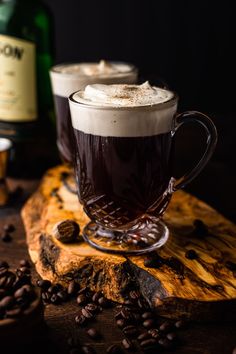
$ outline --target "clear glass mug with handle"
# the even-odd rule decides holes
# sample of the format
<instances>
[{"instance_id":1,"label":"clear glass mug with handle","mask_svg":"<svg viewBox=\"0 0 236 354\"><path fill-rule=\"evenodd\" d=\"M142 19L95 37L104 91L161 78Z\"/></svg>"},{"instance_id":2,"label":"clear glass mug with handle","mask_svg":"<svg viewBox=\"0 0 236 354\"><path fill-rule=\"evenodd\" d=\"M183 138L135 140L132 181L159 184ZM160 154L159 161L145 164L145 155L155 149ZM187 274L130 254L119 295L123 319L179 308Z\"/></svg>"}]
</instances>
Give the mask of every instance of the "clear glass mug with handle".
<instances>
[{"instance_id":1,"label":"clear glass mug with handle","mask_svg":"<svg viewBox=\"0 0 236 354\"><path fill-rule=\"evenodd\" d=\"M75 171L78 187L79 199L91 221L85 228L83 234L84 239L92 246L104 252L122 254L140 254L153 251L165 244L169 235L169 230L161 218L169 203L174 192L182 188L196 177L204 167L212 155L217 141L217 132L215 126L209 117L202 113L194 111L188 111L177 115L178 96L169 90L152 87L147 84L141 85L124 85L120 86L112 85L88 85L85 91L79 91L71 95L69 99L70 108L75 138L75 150L76 154ZM173 169L175 133L182 125L189 122L194 122L201 125L206 134L206 149L201 159L191 171L178 179L173 178ZM153 101L150 104L150 96Z\"/></svg>"}]
</instances>

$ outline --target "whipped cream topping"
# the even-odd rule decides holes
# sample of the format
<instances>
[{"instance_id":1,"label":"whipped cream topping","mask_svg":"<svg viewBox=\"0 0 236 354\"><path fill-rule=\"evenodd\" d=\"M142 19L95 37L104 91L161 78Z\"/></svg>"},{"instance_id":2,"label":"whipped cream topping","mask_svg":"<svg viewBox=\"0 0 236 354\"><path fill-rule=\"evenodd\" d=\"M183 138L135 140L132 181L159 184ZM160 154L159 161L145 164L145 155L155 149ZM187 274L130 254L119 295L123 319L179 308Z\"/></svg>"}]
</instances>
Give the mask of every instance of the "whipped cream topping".
<instances>
[{"instance_id":1,"label":"whipped cream topping","mask_svg":"<svg viewBox=\"0 0 236 354\"><path fill-rule=\"evenodd\" d=\"M104 60L102 60L98 63L82 63L74 64L60 65L56 66L54 70L63 74L75 74L89 76L111 75L116 74L114 75L121 73L121 74L126 73L132 70L132 66L128 64L122 63L109 62Z\"/></svg>"},{"instance_id":2,"label":"whipped cream topping","mask_svg":"<svg viewBox=\"0 0 236 354\"><path fill-rule=\"evenodd\" d=\"M163 103L170 100L174 95L172 92L158 87L151 86L148 81L140 85L118 84L109 85L99 84L94 84L86 86L85 91L74 93L73 99L78 102L85 103L98 106L136 107L141 106L148 106L156 104Z\"/></svg>"},{"instance_id":3,"label":"whipped cream topping","mask_svg":"<svg viewBox=\"0 0 236 354\"><path fill-rule=\"evenodd\" d=\"M173 119L177 109L177 99L172 92L156 87L151 87L148 82L141 85L103 85L97 84L87 86L85 90L77 92L71 96L69 100L73 128L88 134L100 136L127 137L135 137L150 136L169 133L173 130Z\"/></svg>"},{"instance_id":4,"label":"whipped cream topping","mask_svg":"<svg viewBox=\"0 0 236 354\"><path fill-rule=\"evenodd\" d=\"M104 84L108 84L135 83L137 80L137 75L138 73L136 67L130 64L125 63L121 62L109 62L102 60L98 63L88 63L66 64L57 65L52 68L50 72L51 81L54 95L57 95L63 97L68 97L72 93L79 90L84 89L87 85L97 83Z\"/></svg>"}]
</instances>

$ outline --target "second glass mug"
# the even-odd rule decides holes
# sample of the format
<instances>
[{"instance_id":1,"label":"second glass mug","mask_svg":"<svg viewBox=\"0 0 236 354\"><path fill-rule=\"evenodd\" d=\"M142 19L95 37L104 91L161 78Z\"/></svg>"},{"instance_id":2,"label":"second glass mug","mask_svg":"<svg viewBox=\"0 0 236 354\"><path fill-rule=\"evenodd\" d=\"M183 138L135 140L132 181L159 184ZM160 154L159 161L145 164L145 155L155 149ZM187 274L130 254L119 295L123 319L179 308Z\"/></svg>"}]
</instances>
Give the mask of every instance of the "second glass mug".
<instances>
[{"instance_id":1,"label":"second glass mug","mask_svg":"<svg viewBox=\"0 0 236 354\"><path fill-rule=\"evenodd\" d=\"M189 111L176 115L177 109L178 97L174 92L170 99L165 102L147 106L126 107L91 105L80 100L80 91L71 95L69 99L72 123L74 129L76 158L75 172L77 180L79 198L86 213L92 221L85 228L83 234L85 241L100 251L119 254L140 254L150 252L165 244L169 235L169 230L161 219L174 191L182 188L199 174L212 155L217 141L217 131L211 119L201 112ZM204 128L207 136L206 149L201 159L191 171L177 180L173 177L172 170L174 155L174 137L176 132L183 124L189 122L196 122Z\"/></svg>"},{"instance_id":2,"label":"second glass mug","mask_svg":"<svg viewBox=\"0 0 236 354\"><path fill-rule=\"evenodd\" d=\"M57 143L58 150L62 161L71 165L73 165L73 132L71 126L71 120L68 101L69 95L75 91L83 89L86 85L94 83L114 84L115 83L136 83L138 74L137 68L132 64L121 62L108 62L101 60L100 63L93 63L89 62L85 63L69 63L57 65L51 68L50 73L53 94L56 113ZM102 70L95 73L87 73L81 72L83 67L98 69ZM117 67L117 71L110 73L103 72L107 65ZM123 71L118 71L119 67L123 68Z\"/></svg>"}]
</instances>

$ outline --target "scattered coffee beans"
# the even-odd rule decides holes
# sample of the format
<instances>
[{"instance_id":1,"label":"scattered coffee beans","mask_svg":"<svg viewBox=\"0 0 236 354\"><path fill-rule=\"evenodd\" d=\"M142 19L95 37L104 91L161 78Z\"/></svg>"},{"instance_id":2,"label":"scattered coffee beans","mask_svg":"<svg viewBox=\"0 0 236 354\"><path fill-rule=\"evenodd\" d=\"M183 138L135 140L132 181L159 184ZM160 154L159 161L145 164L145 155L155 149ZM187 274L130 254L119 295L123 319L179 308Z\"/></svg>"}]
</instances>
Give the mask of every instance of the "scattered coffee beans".
<instances>
[{"instance_id":1,"label":"scattered coffee beans","mask_svg":"<svg viewBox=\"0 0 236 354\"><path fill-rule=\"evenodd\" d=\"M186 251L185 256L187 259L193 260L198 258L198 256L196 252L196 251L191 249L191 250Z\"/></svg>"}]
</instances>

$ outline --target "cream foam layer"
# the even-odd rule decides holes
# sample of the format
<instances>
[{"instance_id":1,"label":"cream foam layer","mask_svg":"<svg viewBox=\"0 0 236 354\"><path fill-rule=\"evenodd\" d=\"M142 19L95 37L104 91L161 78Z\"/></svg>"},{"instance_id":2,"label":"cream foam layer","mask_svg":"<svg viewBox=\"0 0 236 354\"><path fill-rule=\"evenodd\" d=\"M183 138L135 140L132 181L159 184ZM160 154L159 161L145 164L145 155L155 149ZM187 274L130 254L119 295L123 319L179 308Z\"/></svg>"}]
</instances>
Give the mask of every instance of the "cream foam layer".
<instances>
[{"instance_id":1,"label":"cream foam layer","mask_svg":"<svg viewBox=\"0 0 236 354\"><path fill-rule=\"evenodd\" d=\"M172 92L158 87L152 87L148 81L140 85L131 85L125 84L113 85L95 84L86 86L85 90L79 92L74 95L74 100L80 102L98 106L115 106L128 107L147 106L156 104L163 103L171 99L174 95Z\"/></svg>"},{"instance_id":2,"label":"cream foam layer","mask_svg":"<svg viewBox=\"0 0 236 354\"><path fill-rule=\"evenodd\" d=\"M72 93L78 90L84 89L87 85L95 83L107 84L118 83L116 84L127 83L135 83L137 80L137 69L133 65L125 63L119 62L109 62L102 60L98 63L89 63L67 64L57 65L51 69L50 74L53 92L56 96L57 95L64 97L68 97Z\"/></svg>"},{"instance_id":3,"label":"cream foam layer","mask_svg":"<svg viewBox=\"0 0 236 354\"><path fill-rule=\"evenodd\" d=\"M165 90L145 84L146 87L148 85L156 92L155 101L153 95L151 100L144 97L137 99L137 97L132 97L132 103L127 104L127 98L119 100L119 106L116 101L111 103L111 96L109 96L108 103L104 97L97 102L92 101L91 94L89 100L81 97L84 96L87 87L82 95L80 91L70 96L70 108L72 120L72 124L74 128L85 133L100 136L127 137L136 137L157 135L171 132L173 128L173 118L177 109L177 99L171 91ZM113 92L114 85L110 85L105 91ZM126 85L124 86L132 88L135 85ZM144 85L134 87L139 87Z\"/></svg>"}]
</instances>

